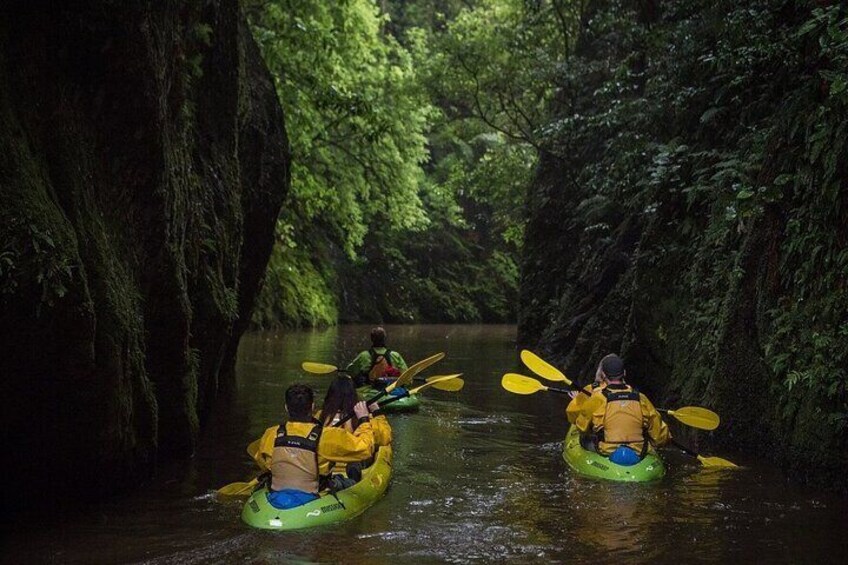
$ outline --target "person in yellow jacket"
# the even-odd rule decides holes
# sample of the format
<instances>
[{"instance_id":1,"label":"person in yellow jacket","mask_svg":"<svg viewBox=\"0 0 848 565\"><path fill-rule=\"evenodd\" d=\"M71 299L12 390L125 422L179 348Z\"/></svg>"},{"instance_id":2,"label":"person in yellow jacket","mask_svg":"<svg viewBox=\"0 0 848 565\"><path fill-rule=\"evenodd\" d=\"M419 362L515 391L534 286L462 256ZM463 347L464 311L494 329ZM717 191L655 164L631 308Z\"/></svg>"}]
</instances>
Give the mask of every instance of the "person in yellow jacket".
<instances>
[{"instance_id":1,"label":"person in yellow jacket","mask_svg":"<svg viewBox=\"0 0 848 565\"><path fill-rule=\"evenodd\" d=\"M649 399L624 381L626 373L623 361L615 354L604 357L598 371L602 384L595 384L590 397L580 392L572 401L577 407L568 406L567 413L569 419L584 435L593 434L595 447L599 453L608 457L615 463L629 465L637 463L647 454L652 445L661 446L670 440L669 430Z\"/></svg>"},{"instance_id":2,"label":"person in yellow jacket","mask_svg":"<svg viewBox=\"0 0 848 565\"><path fill-rule=\"evenodd\" d=\"M363 402L358 402L352 407L356 420L355 430L351 432L343 427L326 427L314 417L314 393L310 387L300 384L294 384L288 388L285 395L288 420L285 424L268 428L260 439L253 456L260 468L269 470L271 475L268 501L277 508L290 508L304 504L318 497L322 477L329 477L335 464L359 462L371 458L375 448L374 436L368 406Z\"/></svg>"},{"instance_id":3,"label":"person in yellow jacket","mask_svg":"<svg viewBox=\"0 0 848 565\"><path fill-rule=\"evenodd\" d=\"M331 383L325 396L321 409L315 415L325 428L335 425L353 412L355 406L359 399L352 380L349 376L341 374ZM379 408L376 403L369 406L371 417L370 421L374 438L374 453L381 446L391 445L392 440L392 428L384 415L379 414ZM358 426L355 419L350 419L342 426L353 434ZM343 463L339 463L334 467L333 472L343 472L348 467Z\"/></svg>"}]
</instances>

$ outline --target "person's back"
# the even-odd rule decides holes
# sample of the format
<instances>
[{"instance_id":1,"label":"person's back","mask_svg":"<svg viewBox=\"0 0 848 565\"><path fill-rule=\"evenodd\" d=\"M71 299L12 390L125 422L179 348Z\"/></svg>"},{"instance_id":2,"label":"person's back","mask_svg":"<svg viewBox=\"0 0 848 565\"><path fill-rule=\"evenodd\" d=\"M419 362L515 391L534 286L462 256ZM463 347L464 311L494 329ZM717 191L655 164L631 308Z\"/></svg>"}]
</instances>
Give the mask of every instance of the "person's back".
<instances>
[{"instance_id":1,"label":"person's back","mask_svg":"<svg viewBox=\"0 0 848 565\"><path fill-rule=\"evenodd\" d=\"M311 388L295 383L286 392L286 407L290 418L285 424L268 428L261 438L255 458L260 467L267 467L271 473L269 500L277 508L289 508L309 502L318 496L321 477L329 474L336 463L349 463L368 459L374 451L374 437L368 415L368 409L364 402L358 402L354 407L357 423L354 433L340 427L325 427L312 416L314 409L314 396Z\"/></svg>"},{"instance_id":2,"label":"person's back","mask_svg":"<svg viewBox=\"0 0 848 565\"><path fill-rule=\"evenodd\" d=\"M320 411L315 414L325 428L334 426L353 412L354 407L359 400L351 378L345 375L340 375L330 384ZM378 408L376 404L368 408L372 412L370 420L374 441L374 451L381 446L390 444L392 440L392 433L390 425L384 416L377 414ZM357 420L349 419L342 427L353 434L357 428ZM345 464L337 462L333 471L340 472L345 471Z\"/></svg>"},{"instance_id":3,"label":"person's back","mask_svg":"<svg viewBox=\"0 0 848 565\"><path fill-rule=\"evenodd\" d=\"M620 461L631 463L644 457L650 448L650 442L659 447L668 442L670 436L668 428L648 398L637 390L624 382L625 372L623 363L618 356L609 355L601 362L603 385L595 387L591 395L591 400L582 400L576 409L569 408L569 418L582 432L594 434L598 453L611 457L614 462Z\"/></svg>"},{"instance_id":4,"label":"person's back","mask_svg":"<svg viewBox=\"0 0 848 565\"><path fill-rule=\"evenodd\" d=\"M370 349L360 352L357 356L348 366L346 370L354 380L356 386L363 386L369 384L376 386L384 386L400 375L408 367L401 354L396 351L389 349L386 345L386 333L383 327L376 327L371 330L370 336L372 345Z\"/></svg>"}]
</instances>

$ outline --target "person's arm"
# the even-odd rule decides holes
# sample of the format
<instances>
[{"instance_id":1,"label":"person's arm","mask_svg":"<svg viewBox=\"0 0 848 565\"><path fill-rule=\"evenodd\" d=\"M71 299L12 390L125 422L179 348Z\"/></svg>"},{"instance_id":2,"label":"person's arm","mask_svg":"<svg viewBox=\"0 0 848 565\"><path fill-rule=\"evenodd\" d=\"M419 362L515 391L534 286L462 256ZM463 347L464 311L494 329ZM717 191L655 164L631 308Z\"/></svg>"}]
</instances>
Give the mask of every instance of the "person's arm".
<instances>
[{"instance_id":1,"label":"person's arm","mask_svg":"<svg viewBox=\"0 0 848 565\"><path fill-rule=\"evenodd\" d=\"M375 447L374 435L371 421L366 420L361 422L353 433L349 432L344 427L330 427L323 430L318 450L319 458L328 461L347 463L362 461L371 457Z\"/></svg>"},{"instance_id":2,"label":"person's arm","mask_svg":"<svg viewBox=\"0 0 848 565\"><path fill-rule=\"evenodd\" d=\"M575 424L581 413L582 407L585 401L586 395L579 393L569 402L566 408L566 415L567 419L570 424Z\"/></svg>"},{"instance_id":3,"label":"person's arm","mask_svg":"<svg viewBox=\"0 0 848 565\"><path fill-rule=\"evenodd\" d=\"M353 433L349 432L343 427L335 427L324 428L318 447L319 469L322 474L326 474L331 467L330 462L350 463L368 459L374 451L374 436L369 416L369 410L365 402L361 401L354 406L354 414L360 419L359 424Z\"/></svg>"},{"instance_id":4,"label":"person's arm","mask_svg":"<svg viewBox=\"0 0 848 565\"><path fill-rule=\"evenodd\" d=\"M644 394L640 394L640 401L643 417L643 425L648 432L650 438L656 446L661 446L667 443L670 439L671 435L668 427L649 399Z\"/></svg>"},{"instance_id":5,"label":"person's arm","mask_svg":"<svg viewBox=\"0 0 848 565\"><path fill-rule=\"evenodd\" d=\"M270 465L273 455L274 446L279 429L279 425L267 428L259 440L256 451L251 451L252 443L249 447L248 452L263 472L270 468Z\"/></svg>"},{"instance_id":6,"label":"person's arm","mask_svg":"<svg viewBox=\"0 0 848 565\"><path fill-rule=\"evenodd\" d=\"M392 429L388 421L385 416L379 415L377 416L372 416L371 421L371 426L373 431L375 447L390 445L392 441Z\"/></svg>"},{"instance_id":7,"label":"person's arm","mask_svg":"<svg viewBox=\"0 0 848 565\"><path fill-rule=\"evenodd\" d=\"M401 354L393 350L391 352L391 357L392 365L396 368L401 372L405 371L408 367L407 364Z\"/></svg>"},{"instance_id":8,"label":"person's arm","mask_svg":"<svg viewBox=\"0 0 848 565\"><path fill-rule=\"evenodd\" d=\"M594 399L595 394L601 395L599 390L590 397L579 393L585 398L582 402L579 412L576 414L574 424L583 434L594 430L602 429L606 403L604 398L597 400L589 401L590 398Z\"/></svg>"},{"instance_id":9,"label":"person's arm","mask_svg":"<svg viewBox=\"0 0 848 565\"><path fill-rule=\"evenodd\" d=\"M354 377L360 374L367 372L371 362L369 351L361 351L346 368L346 370L350 376Z\"/></svg>"}]
</instances>

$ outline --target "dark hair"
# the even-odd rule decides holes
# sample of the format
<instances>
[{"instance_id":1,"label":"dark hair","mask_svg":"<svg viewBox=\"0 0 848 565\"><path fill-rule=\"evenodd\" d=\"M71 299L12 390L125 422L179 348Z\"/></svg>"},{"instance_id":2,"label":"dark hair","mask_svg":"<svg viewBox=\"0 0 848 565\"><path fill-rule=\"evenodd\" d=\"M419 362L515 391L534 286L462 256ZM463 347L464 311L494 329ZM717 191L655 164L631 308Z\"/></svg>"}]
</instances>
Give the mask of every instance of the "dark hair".
<instances>
[{"instance_id":1,"label":"dark hair","mask_svg":"<svg viewBox=\"0 0 848 565\"><path fill-rule=\"evenodd\" d=\"M292 385L286 390L285 397L286 406L289 414L289 419L295 421L309 421L312 416L312 409L314 401L314 394L311 388L305 385L297 383Z\"/></svg>"},{"instance_id":2,"label":"dark hair","mask_svg":"<svg viewBox=\"0 0 848 565\"><path fill-rule=\"evenodd\" d=\"M376 327L371 330L370 336L373 347L385 347L386 341L386 333L384 327Z\"/></svg>"},{"instance_id":3,"label":"dark hair","mask_svg":"<svg viewBox=\"0 0 848 565\"><path fill-rule=\"evenodd\" d=\"M353 412L353 407L359 400L352 380L345 376L338 376L331 384L325 396L321 412L322 423L326 426L330 424L336 415L339 414L343 417ZM356 427L355 417L351 422Z\"/></svg>"}]
</instances>

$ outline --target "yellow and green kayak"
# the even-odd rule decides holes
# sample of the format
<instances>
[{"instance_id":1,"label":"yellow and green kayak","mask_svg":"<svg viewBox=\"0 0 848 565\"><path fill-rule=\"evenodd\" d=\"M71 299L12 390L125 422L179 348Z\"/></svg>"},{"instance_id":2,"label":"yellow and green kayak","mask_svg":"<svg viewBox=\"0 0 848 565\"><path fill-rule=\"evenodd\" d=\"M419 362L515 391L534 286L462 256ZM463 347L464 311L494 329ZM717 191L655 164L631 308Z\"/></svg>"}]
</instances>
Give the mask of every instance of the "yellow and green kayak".
<instances>
[{"instance_id":1,"label":"yellow and green kayak","mask_svg":"<svg viewBox=\"0 0 848 565\"><path fill-rule=\"evenodd\" d=\"M624 466L613 463L606 457L592 451L588 451L581 446L579 430L571 425L563 443L563 457L566 462L577 474L588 477L613 481L630 482L646 482L661 479L665 473L665 467L661 458L655 453L649 453L637 464L630 466Z\"/></svg>"},{"instance_id":2,"label":"yellow and green kayak","mask_svg":"<svg viewBox=\"0 0 848 565\"><path fill-rule=\"evenodd\" d=\"M405 396L407 397L392 401L381 409L385 412L401 412L417 410L420 405L420 399L416 396ZM380 390L367 385L357 389L358 394L361 399L367 400L379 394ZM393 391L387 396L383 397L384 400L392 397L401 395L404 391L401 387Z\"/></svg>"},{"instance_id":3,"label":"yellow and green kayak","mask_svg":"<svg viewBox=\"0 0 848 565\"><path fill-rule=\"evenodd\" d=\"M274 530L293 530L333 524L354 518L371 506L383 495L388 487L392 473L392 448L388 446L379 447L374 463L363 471L361 480L353 486L340 491L333 495L328 492L322 492L320 497L306 504L288 509L278 509L271 505L267 499L268 491L267 487L263 487L253 492L243 507L242 520L249 525L256 528Z\"/></svg>"}]
</instances>

